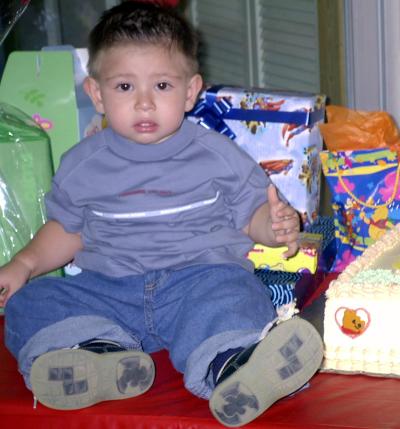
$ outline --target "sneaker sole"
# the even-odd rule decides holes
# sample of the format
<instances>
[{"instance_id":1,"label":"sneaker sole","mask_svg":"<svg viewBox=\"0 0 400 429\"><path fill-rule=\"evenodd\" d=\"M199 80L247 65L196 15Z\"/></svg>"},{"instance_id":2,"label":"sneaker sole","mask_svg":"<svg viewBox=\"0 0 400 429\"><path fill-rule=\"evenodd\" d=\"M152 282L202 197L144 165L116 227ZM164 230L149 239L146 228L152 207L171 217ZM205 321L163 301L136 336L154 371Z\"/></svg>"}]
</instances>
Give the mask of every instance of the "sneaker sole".
<instances>
[{"instance_id":1,"label":"sneaker sole","mask_svg":"<svg viewBox=\"0 0 400 429\"><path fill-rule=\"evenodd\" d=\"M323 345L320 336L313 326L305 320L296 317L278 325L261 341L245 364L215 388L209 402L211 412L218 421L227 427L238 427L250 422L267 410L275 402L303 387L319 368L323 357Z\"/></svg>"},{"instance_id":2,"label":"sneaker sole","mask_svg":"<svg viewBox=\"0 0 400 429\"><path fill-rule=\"evenodd\" d=\"M59 350L46 353L38 357L32 365L30 377L33 393L39 402L51 408L63 410L78 409L87 407L103 401L130 398L140 395L147 391L153 383L155 374L154 364L150 356L140 351L123 351L98 354L89 351L76 349L77 350Z\"/></svg>"}]
</instances>

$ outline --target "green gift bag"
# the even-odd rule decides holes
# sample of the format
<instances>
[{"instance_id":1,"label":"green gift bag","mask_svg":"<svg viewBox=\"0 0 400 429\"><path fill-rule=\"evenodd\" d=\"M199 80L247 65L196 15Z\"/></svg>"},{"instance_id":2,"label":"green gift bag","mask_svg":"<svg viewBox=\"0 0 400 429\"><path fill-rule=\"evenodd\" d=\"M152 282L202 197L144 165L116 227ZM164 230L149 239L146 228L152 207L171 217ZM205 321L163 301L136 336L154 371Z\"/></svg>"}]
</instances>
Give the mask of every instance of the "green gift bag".
<instances>
[{"instance_id":1,"label":"green gift bag","mask_svg":"<svg viewBox=\"0 0 400 429\"><path fill-rule=\"evenodd\" d=\"M44 202L45 193L50 189L52 175L53 173L49 139L45 131L41 128L27 115L18 109L8 104L0 103L0 254L0 266L10 260L12 256L25 246L46 220Z\"/></svg>"},{"instance_id":2,"label":"green gift bag","mask_svg":"<svg viewBox=\"0 0 400 429\"><path fill-rule=\"evenodd\" d=\"M67 51L52 52L38 51L16 51L9 55L1 80L0 89L0 102L11 104L24 112L31 117L45 129L51 141L51 150L54 171L58 167L60 157L65 151L78 142L79 138L77 101L75 94L74 71L74 58L71 52Z\"/></svg>"}]
</instances>

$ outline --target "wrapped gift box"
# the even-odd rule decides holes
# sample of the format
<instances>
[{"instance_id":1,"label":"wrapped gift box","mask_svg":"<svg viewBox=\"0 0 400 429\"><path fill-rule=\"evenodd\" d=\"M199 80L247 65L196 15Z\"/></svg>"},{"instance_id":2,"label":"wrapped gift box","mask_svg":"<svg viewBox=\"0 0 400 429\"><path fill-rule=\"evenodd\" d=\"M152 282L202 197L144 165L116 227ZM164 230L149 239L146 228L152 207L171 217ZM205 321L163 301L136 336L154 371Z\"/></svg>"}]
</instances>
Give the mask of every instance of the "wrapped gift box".
<instances>
[{"instance_id":1,"label":"wrapped gift box","mask_svg":"<svg viewBox=\"0 0 400 429\"><path fill-rule=\"evenodd\" d=\"M322 236L322 240L317 269L315 273L305 272L295 272L279 271L257 268L255 271L256 276L264 283L273 303L276 307L296 301L296 305L300 310L310 300L330 269L335 255L333 247L335 247L335 230L333 217L327 217L319 216L313 224L309 225L306 232Z\"/></svg>"},{"instance_id":2,"label":"wrapped gift box","mask_svg":"<svg viewBox=\"0 0 400 429\"><path fill-rule=\"evenodd\" d=\"M287 250L287 246L277 247L270 247L259 244L256 244L252 250L248 253L248 257L254 264L256 269L267 269L271 270L302 273L303 272L315 273L317 269L322 242L323 238L321 234L309 233L301 233L299 240L299 250L295 256L287 259L282 259L282 254Z\"/></svg>"},{"instance_id":3,"label":"wrapped gift box","mask_svg":"<svg viewBox=\"0 0 400 429\"><path fill-rule=\"evenodd\" d=\"M318 155L322 149L322 138L317 124L323 122L325 113L325 96L316 94L248 89L237 87L214 86L204 90L194 108L188 115L188 119L226 135L235 141L261 165L282 194L301 215L305 225L312 223L318 214L320 195L321 162Z\"/></svg>"}]
</instances>

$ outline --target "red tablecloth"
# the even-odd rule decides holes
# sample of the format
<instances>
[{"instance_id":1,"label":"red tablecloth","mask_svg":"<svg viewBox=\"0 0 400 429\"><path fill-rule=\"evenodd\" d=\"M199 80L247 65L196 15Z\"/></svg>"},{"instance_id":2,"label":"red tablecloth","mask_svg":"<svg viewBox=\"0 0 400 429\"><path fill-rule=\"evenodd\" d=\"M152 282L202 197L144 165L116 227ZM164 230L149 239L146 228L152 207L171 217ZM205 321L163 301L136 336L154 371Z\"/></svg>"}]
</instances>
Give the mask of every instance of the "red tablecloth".
<instances>
[{"instance_id":1,"label":"red tablecloth","mask_svg":"<svg viewBox=\"0 0 400 429\"><path fill-rule=\"evenodd\" d=\"M17 371L16 362L5 348L1 333L0 342L0 428L43 429L180 429L207 429L223 427L212 416L209 410L207 401L196 398L184 389L181 375L174 370L169 362L167 352L161 352L153 355L157 370L155 384L145 395L131 399L105 402L80 411L58 411L49 409L40 404L34 410L32 394L25 388L21 377ZM311 381L311 386L292 397L280 400L259 418L245 427L264 429L319 429L323 428L350 429L359 428L367 429L400 428L400 380L369 377L360 375L343 375L318 373ZM321 290L327 287L328 278L321 287ZM0 317L0 330L3 331L3 321Z\"/></svg>"}]
</instances>

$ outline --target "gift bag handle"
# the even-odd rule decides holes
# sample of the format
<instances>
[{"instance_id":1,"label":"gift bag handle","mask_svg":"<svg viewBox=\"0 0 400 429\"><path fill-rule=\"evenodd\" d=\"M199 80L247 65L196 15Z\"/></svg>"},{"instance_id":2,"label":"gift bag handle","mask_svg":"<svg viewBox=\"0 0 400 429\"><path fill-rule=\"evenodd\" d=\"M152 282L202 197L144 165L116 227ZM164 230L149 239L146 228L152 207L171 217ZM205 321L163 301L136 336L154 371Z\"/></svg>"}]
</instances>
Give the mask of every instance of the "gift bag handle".
<instances>
[{"instance_id":1,"label":"gift bag handle","mask_svg":"<svg viewBox=\"0 0 400 429\"><path fill-rule=\"evenodd\" d=\"M400 164L399 161L397 166L395 182L393 192L390 198L383 204L370 204L361 200L355 196L353 192L348 188L344 181L340 170L336 163L336 170L339 182L346 192L357 202L361 205L365 207L372 208L376 208L383 207L387 206L393 202L396 196L398 190L400 175Z\"/></svg>"}]
</instances>

